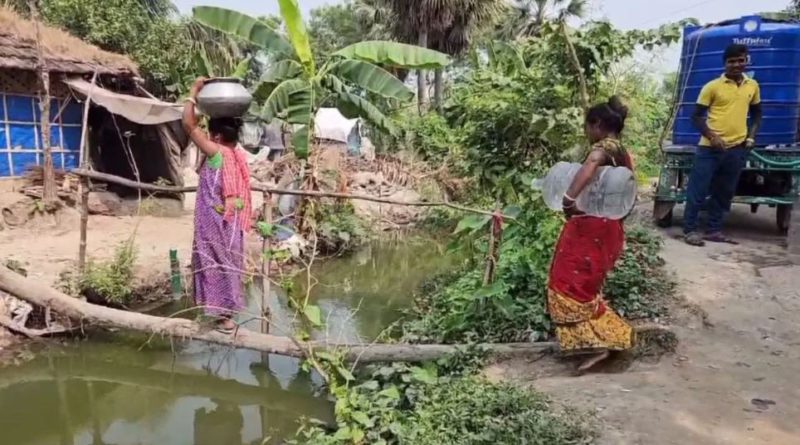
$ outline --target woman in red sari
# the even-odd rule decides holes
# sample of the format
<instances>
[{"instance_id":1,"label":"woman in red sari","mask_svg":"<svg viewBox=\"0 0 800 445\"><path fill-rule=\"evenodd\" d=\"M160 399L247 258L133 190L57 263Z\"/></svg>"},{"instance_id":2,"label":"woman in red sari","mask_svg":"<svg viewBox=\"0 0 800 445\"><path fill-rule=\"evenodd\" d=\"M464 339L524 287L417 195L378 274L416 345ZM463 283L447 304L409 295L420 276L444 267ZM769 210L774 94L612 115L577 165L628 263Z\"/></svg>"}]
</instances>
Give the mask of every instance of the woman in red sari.
<instances>
[{"instance_id":1,"label":"woman in red sari","mask_svg":"<svg viewBox=\"0 0 800 445\"><path fill-rule=\"evenodd\" d=\"M563 229L557 244L549 276L548 295L548 311L556 327L556 332L561 349L566 352L591 353L590 357L580 365L579 370L584 372L609 356L611 350L625 350L633 347L634 333L631 327L609 307L602 297L603 283L622 252L624 244L623 221L584 215L576 206L576 198L585 188L599 168L605 166L624 166L633 170L631 158L619 141L628 110L615 96L606 103L599 104L588 110L585 122L585 132L592 145L592 149L563 198L563 208L568 220Z\"/></svg>"}]
</instances>

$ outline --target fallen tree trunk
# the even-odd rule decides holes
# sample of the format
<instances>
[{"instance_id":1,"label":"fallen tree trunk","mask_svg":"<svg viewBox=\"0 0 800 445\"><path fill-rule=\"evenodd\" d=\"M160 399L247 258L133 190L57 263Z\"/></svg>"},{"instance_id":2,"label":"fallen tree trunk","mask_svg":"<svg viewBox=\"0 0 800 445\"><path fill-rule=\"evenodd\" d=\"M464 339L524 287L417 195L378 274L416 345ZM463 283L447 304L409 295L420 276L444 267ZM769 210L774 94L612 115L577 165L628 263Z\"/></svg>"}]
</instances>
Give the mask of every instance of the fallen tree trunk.
<instances>
[{"instance_id":1,"label":"fallen tree trunk","mask_svg":"<svg viewBox=\"0 0 800 445\"><path fill-rule=\"evenodd\" d=\"M324 342L299 343L287 337L264 334L241 328L234 334L224 334L190 320L178 318L167 318L125 311L92 304L69 296L42 284L34 279L24 277L6 268L0 267L0 289L18 298L43 307L48 307L60 314L90 325L127 329L157 335L171 336L181 339L190 339L303 359L307 345L316 351L344 349L346 360L364 362L420 362L438 359L458 351L467 345L357 344L340 344ZM506 344L480 344L489 354L506 356L529 355L552 351L556 348L555 343L510 343Z\"/></svg>"}]
</instances>

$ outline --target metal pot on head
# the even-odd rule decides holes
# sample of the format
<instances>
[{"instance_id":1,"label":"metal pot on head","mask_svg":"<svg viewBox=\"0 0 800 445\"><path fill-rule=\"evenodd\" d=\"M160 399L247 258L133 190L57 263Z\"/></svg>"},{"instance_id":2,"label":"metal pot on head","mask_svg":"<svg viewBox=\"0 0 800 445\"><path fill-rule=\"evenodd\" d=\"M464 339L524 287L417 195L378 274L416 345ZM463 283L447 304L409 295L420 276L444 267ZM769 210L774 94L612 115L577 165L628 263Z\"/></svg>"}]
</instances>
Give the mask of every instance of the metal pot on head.
<instances>
[{"instance_id":1,"label":"metal pot on head","mask_svg":"<svg viewBox=\"0 0 800 445\"><path fill-rule=\"evenodd\" d=\"M197 104L200 111L204 114L212 118L235 117L241 117L248 111L253 98L252 96L242 84L240 80L235 78L213 78L208 80L198 94L197 99Z\"/></svg>"}]
</instances>

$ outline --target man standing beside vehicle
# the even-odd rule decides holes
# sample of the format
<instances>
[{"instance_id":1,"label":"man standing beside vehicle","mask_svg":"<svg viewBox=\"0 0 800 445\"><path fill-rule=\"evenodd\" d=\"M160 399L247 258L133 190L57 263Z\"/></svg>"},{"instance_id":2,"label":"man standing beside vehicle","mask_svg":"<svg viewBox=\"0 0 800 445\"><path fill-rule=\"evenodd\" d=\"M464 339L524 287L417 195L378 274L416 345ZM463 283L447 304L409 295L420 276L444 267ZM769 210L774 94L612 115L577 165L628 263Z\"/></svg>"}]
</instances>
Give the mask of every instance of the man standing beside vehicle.
<instances>
[{"instance_id":1,"label":"man standing beside vehicle","mask_svg":"<svg viewBox=\"0 0 800 445\"><path fill-rule=\"evenodd\" d=\"M748 63L748 48L743 45L734 44L727 47L724 53L725 71L723 75L705 85L699 96L692 120L702 135L694 160L694 164L689 180L684 218L684 231L686 243L696 246L703 246L705 241L737 244L722 234L724 216L729 210L735 193L740 174L755 143L756 134L760 126L762 117L760 90L758 83L744 73ZM708 197L708 225L706 235L702 236L698 231L698 213ZM749 130L747 124L748 112L752 118Z\"/></svg>"}]
</instances>

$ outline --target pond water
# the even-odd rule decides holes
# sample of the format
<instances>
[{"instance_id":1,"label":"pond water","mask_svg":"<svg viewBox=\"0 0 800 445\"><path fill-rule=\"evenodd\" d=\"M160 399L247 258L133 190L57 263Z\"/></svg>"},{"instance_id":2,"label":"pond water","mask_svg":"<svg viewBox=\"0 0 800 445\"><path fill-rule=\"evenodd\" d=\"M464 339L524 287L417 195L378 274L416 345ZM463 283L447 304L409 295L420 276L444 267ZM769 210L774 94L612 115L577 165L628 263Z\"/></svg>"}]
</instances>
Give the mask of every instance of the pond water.
<instances>
[{"instance_id":1,"label":"pond water","mask_svg":"<svg viewBox=\"0 0 800 445\"><path fill-rule=\"evenodd\" d=\"M333 421L333 404L321 386L321 380L300 370L300 360L195 342L172 343L135 334L111 333L93 333L88 340L77 341L62 347L48 347L23 365L0 368L0 430L3 444L134 445L144 444L199 445L277 444L294 434L302 417ZM404 239L398 242L374 242L348 258L327 261L314 267L313 275L319 282L311 288L310 299L321 307L326 324L324 331L315 333L315 337L341 341L372 340L400 317L402 309L408 307L413 292L423 280L452 266L456 260L445 254L445 247L428 239ZM275 330L291 324L291 312L286 303L286 295L279 289L270 296ZM254 290L249 309L257 313L260 291ZM297 288L305 292L305 277L299 277ZM248 328L258 329L258 322L250 322Z\"/></svg>"}]
</instances>

